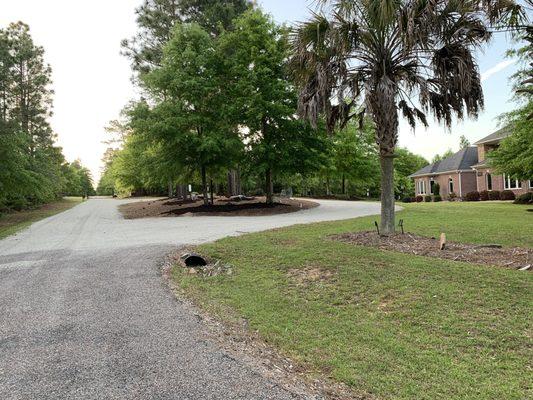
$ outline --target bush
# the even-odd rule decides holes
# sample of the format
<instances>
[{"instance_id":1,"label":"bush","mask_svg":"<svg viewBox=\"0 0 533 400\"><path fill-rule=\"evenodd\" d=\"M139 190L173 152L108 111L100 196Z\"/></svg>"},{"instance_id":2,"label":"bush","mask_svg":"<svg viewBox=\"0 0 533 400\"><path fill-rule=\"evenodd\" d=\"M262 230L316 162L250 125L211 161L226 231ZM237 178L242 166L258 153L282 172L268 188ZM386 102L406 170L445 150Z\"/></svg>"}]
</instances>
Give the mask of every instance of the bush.
<instances>
[{"instance_id":1,"label":"bush","mask_svg":"<svg viewBox=\"0 0 533 400\"><path fill-rule=\"evenodd\" d=\"M402 202L405 203L410 203L412 202L412 198L410 197L406 197L402 199Z\"/></svg>"},{"instance_id":2,"label":"bush","mask_svg":"<svg viewBox=\"0 0 533 400\"><path fill-rule=\"evenodd\" d=\"M488 192L489 200L500 200L500 195L501 195L500 191L494 190L496 191L492 191Z\"/></svg>"},{"instance_id":3,"label":"bush","mask_svg":"<svg viewBox=\"0 0 533 400\"><path fill-rule=\"evenodd\" d=\"M533 204L533 192L528 192L517 197L515 201L514 200L514 204Z\"/></svg>"},{"instance_id":4,"label":"bush","mask_svg":"<svg viewBox=\"0 0 533 400\"><path fill-rule=\"evenodd\" d=\"M439 196L440 196L440 185L437 183L435 183L433 189L434 195Z\"/></svg>"},{"instance_id":5,"label":"bush","mask_svg":"<svg viewBox=\"0 0 533 400\"><path fill-rule=\"evenodd\" d=\"M514 193L510 190L505 190L501 192L500 196L500 200L504 201L507 200L515 200L516 197Z\"/></svg>"},{"instance_id":6,"label":"bush","mask_svg":"<svg viewBox=\"0 0 533 400\"><path fill-rule=\"evenodd\" d=\"M479 201L480 199L480 193L477 191L474 191L467 193L465 197L464 196L464 200L469 201Z\"/></svg>"},{"instance_id":7,"label":"bush","mask_svg":"<svg viewBox=\"0 0 533 400\"><path fill-rule=\"evenodd\" d=\"M489 199L489 192L486 190L482 190L484 191L479 192L480 196L480 200L483 201L488 201Z\"/></svg>"},{"instance_id":8,"label":"bush","mask_svg":"<svg viewBox=\"0 0 533 400\"><path fill-rule=\"evenodd\" d=\"M441 202L442 200L442 196L440 195L435 195L433 199L434 202Z\"/></svg>"},{"instance_id":9,"label":"bush","mask_svg":"<svg viewBox=\"0 0 533 400\"><path fill-rule=\"evenodd\" d=\"M432 201L432 197L430 196L425 196L424 198L424 202L430 202Z\"/></svg>"},{"instance_id":10,"label":"bush","mask_svg":"<svg viewBox=\"0 0 533 400\"><path fill-rule=\"evenodd\" d=\"M456 197L457 199L457 194L455 192L451 192L448 197L449 201L455 201Z\"/></svg>"},{"instance_id":11,"label":"bush","mask_svg":"<svg viewBox=\"0 0 533 400\"><path fill-rule=\"evenodd\" d=\"M419 203L423 201L424 200L423 196L419 195L415 197L415 199L417 203Z\"/></svg>"}]
</instances>

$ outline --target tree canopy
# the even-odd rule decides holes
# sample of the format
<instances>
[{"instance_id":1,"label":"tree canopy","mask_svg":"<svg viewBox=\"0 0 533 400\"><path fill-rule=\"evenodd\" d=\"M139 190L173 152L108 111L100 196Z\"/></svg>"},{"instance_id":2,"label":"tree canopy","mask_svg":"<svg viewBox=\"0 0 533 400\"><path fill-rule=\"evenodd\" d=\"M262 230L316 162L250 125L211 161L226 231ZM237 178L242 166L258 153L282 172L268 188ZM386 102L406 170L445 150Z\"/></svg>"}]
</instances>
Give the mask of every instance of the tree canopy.
<instances>
[{"instance_id":1,"label":"tree canopy","mask_svg":"<svg viewBox=\"0 0 533 400\"><path fill-rule=\"evenodd\" d=\"M52 107L51 68L44 60L44 49L33 42L28 25L20 22L10 24L6 29L0 29L0 204L0 210L21 209L48 202L67 194L81 195L80 190L73 190L74 169L81 166L77 162L76 167L66 162L61 149L55 145L55 136L49 123ZM88 195L91 189L89 172L84 168L82 173L76 172L79 185L83 185Z\"/></svg>"}]
</instances>

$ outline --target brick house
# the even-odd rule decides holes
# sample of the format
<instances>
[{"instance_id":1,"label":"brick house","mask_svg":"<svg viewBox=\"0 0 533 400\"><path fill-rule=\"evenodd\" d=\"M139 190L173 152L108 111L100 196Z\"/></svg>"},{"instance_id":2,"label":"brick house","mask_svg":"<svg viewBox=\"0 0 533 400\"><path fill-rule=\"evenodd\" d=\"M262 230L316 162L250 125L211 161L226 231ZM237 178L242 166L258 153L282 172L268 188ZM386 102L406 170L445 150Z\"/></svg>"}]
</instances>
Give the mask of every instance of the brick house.
<instances>
[{"instance_id":1,"label":"brick house","mask_svg":"<svg viewBox=\"0 0 533 400\"><path fill-rule=\"evenodd\" d=\"M519 195L533 190L533 179L526 181L519 181L509 176L493 173L486 157L487 153L497 148L502 140L511 133L504 128L480 140L470 147L463 149L451 156L438 162L429 165L409 176L414 179L416 195L433 195L435 182L440 185L440 193L443 198L449 198L451 193L460 198L473 191L495 190L499 191L510 190Z\"/></svg>"}]
</instances>

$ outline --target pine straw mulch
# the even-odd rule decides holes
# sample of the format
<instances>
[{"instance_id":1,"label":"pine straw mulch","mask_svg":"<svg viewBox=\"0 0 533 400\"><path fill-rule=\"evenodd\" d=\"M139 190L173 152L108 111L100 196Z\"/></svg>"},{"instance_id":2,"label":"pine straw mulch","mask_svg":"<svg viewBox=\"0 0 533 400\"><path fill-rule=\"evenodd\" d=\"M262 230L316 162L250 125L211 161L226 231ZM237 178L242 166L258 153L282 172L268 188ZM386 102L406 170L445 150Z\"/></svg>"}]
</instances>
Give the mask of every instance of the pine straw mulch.
<instances>
[{"instance_id":1,"label":"pine straw mulch","mask_svg":"<svg viewBox=\"0 0 533 400\"><path fill-rule=\"evenodd\" d=\"M250 198L239 201L233 201L224 197L216 197L214 205L205 206L201 199L195 201L187 200L169 199L169 198L139 202L133 202L119 206L119 210L123 215L125 219L132 219L162 217L201 216L267 216L281 214L290 213L317 207L318 203L305 200L287 199L281 199L272 205L266 204L265 197Z\"/></svg>"},{"instance_id":2,"label":"pine straw mulch","mask_svg":"<svg viewBox=\"0 0 533 400\"><path fill-rule=\"evenodd\" d=\"M495 266L521 270L533 271L533 249L516 247L510 248L501 247L497 245L481 245L451 242L446 242L445 250L440 250L440 242L437 238L420 236L410 233L392 235L387 237L379 235L371 230L362 232L348 233L331 236L333 240L347 243L393 251L409 254L471 263L490 266Z\"/></svg>"}]
</instances>

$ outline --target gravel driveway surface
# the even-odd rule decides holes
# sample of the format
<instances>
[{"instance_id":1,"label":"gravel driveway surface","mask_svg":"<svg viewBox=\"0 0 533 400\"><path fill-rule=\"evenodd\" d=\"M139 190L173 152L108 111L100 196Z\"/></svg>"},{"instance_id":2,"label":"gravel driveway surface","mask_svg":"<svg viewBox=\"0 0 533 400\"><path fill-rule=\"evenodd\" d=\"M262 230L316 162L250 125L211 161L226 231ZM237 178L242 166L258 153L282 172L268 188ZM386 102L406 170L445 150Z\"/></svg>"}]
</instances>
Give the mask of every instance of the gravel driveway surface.
<instances>
[{"instance_id":1,"label":"gravel driveway surface","mask_svg":"<svg viewBox=\"0 0 533 400\"><path fill-rule=\"evenodd\" d=\"M63 213L41 221L15 236L0 241L0 399L286 399L300 398L256 372L249 365L228 355L207 338L206 329L188 307L178 302L166 287L157 267L165 255L185 244L195 244L233 235L302 223L344 219L379 213L379 204L364 202L320 201L320 207L291 214L263 217L194 217L123 220L116 208L121 200L93 199Z\"/></svg>"}]
</instances>

